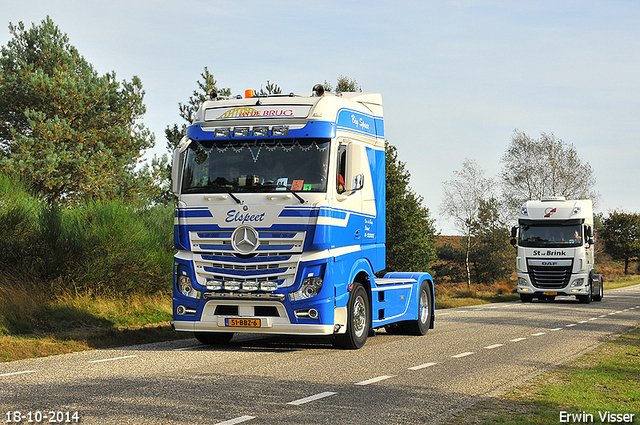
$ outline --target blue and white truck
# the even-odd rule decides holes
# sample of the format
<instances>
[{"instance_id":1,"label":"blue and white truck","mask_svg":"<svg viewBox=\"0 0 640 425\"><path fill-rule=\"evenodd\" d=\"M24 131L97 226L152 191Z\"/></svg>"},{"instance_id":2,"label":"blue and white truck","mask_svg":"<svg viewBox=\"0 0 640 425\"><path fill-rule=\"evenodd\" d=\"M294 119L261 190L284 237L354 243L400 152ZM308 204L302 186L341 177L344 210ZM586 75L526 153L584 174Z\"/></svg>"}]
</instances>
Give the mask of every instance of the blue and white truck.
<instances>
[{"instance_id":1,"label":"blue and white truck","mask_svg":"<svg viewBox=\"0 0 640 425\"><path fill-rule=\"evenodd\" d=\"M317 84L309 94L258 96L249 91L234 98L220 98L214 93L201 105L173 155L172 189L177 197L174 228L175 256L174 261L173 326L176 331L193 332L200 343L209 344L228 343L235 332L333 336L334 346L352 349L363 347L372 329L386 327L409 334L422 335L434 326L434 282L428 273L394 272L377 279L375 273L385 269L385 138L381 95L369 93L328 93Z\"/></svg>"}]
</instances>

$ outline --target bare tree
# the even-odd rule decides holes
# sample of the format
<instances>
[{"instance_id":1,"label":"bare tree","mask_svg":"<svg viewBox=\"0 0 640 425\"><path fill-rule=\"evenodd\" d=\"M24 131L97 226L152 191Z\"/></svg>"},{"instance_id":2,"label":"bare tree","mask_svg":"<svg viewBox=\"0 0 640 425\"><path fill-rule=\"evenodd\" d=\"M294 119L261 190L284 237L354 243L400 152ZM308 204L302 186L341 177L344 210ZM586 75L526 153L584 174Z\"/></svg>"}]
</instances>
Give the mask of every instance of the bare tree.
<instances>
[{"instance_id":1,"label":"bare tree","mask_svg":"<svg viewBox=\"0 0 640 425\"><path fill-rule=\"evenodd\" d=\"M477 218L482 202L495 197L493 193L494 179L484 177L484 170L480 168L476 161L465 158L460 171L454 171L453 179L443 182L443 200L440 207L440 211L443 216L453 219L455 228L463 234L466 240L465 261L468 287L471 285L471 278L469 262L469 256L474 228L477 223Z\"/></svg>"},{"instance_id":2,"label":"bare tree","mask_svg":"<svg viewBox=\"0 0 640 425\"><path fill-rule=\"evenodd\" d=\"M532 199L540 199L544 196L563 196L569 199L593 199L595 204L599 194L593 190L596 180L591 166L588 162L584 163L580 158L575 147L555 137L553 133L549 134L542 133L539 139L533 139L524 133L516 129L513 134L511 142L501 160L503 167L501 173L503 195L506 203L510 209L515 211L524 201Z\"/></svg>"}]
</instances>

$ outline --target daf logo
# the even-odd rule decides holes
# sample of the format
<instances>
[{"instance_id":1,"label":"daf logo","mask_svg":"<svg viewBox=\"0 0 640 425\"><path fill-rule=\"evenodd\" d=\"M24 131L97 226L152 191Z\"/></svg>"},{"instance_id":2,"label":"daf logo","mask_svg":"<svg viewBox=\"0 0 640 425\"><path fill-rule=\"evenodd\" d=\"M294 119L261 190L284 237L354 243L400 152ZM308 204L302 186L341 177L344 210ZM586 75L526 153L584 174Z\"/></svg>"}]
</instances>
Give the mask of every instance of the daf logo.
<instances>
[{"instance_id":1,"label":"daf logo","mask_svg":"<svg viewBox=\"0 0 640 425\"><path fill-rule=\"evenodd\" d=\"M253 227L247 226L239 226L233 233L231 238L231 242L234 249L238 252L242 254L247 254L253 252L259 245L258 233Z\"/></svg>"},{"instance_id":2,"label":"daf logo","mask_svg":"<svg viewBox=\"0 0 640 425\"><path fill-rule=\"evenodd\" d=\"M554 266L558 265L558 262L554 261L545 261L541 262L541 265L546 266Z\"/></svg>"}]
</instances>

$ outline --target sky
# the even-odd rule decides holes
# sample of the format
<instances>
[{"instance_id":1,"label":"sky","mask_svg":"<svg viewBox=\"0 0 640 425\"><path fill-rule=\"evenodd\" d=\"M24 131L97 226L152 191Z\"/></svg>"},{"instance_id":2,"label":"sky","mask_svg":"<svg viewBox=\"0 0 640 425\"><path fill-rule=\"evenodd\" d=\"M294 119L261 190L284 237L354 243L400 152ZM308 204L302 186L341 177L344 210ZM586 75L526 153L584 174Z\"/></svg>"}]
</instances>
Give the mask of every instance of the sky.
<instances>
[{"instance_id":1,"label":"sky","mask_svg":"<svg viewBox=\"0 0 640 425\"><path fill-rule=\"evenodd\" d=\"M438 230L445 235L457 234L454 224L441 214L442 182L453 179L466 157L476 161L487 177L497 178L505 165L500 161L516 129L538 139L541 133L551 133L576 149L581 159L592 166L600 198L595 211L607 214L614 210L640 213L640 2L635 0L537 1L451 0L381 1L377 0L305 1L189 0L111 0L107 2L45 0L0 0L0 46L10 41L9 23L38 24L48 15L100 75L114 71L119 82L138 75L144 86L147 112L141 121L156 136L156 147L145 154L147 158L166 153L165 127L183 123L177 105L189 101L206 66L215 77L219 87L230 87L233 94L264 87L269 79L285 92L308 93L316 83L331 82L334 86L339 75L355 79L365 92L378 92L383 96L386 139L398 149L398 156L411 174L410 188L422 197Z\"/></svg>"}]
</instances>

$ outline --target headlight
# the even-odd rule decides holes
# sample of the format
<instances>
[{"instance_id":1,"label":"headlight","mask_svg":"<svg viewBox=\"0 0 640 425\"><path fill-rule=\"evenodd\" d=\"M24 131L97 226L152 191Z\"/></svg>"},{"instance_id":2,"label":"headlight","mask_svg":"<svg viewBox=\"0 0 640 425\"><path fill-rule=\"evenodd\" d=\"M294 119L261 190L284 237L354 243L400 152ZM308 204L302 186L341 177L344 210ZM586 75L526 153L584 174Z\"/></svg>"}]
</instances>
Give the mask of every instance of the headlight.
<instances>
[{"instance_id":1,"label":"headlight","mask_svg":"<svg viewBox=\"0 0 640 425\"><path fill-rule=\"evenodd\" d=\"M518 278L518 285L524 286L528 286L528 282L527 279L523 278Z\"/></svg>"},{"instance_id":2,"label":"headlight","mask_svg":"<svg viewBox=\"0 0 640 425\"><path fill-rule=\"evenodd\" d=\"M177 283L178 289L181 294L186 296L195 298L197 297L197 293L194 289L192 285L190 277L186 275L180 275Z\"/></svg>"},{"instance_id":3,"label":"headlight","mask_svg":"<svg viewBox=\"0 0 640 425\"><path fill-rule=\"evenodd\" d=\"M310 298L314 296L318 295L322 287L323 281L323 277L317 276L303 279L301 286L299 290L290 294L290 300L295 301Z\"/></svg>"},{"instance_id":4,"label":"headlight","mask_svg":"<svg viewBox=\"0 0 640 425\"><path fill-rule=\"evenodd\" d=\"M582 286L584 282L584 279L582 278L577 278L579 279L575 279L571 284L570 287Z\"/></svg>"}]
</instances>

